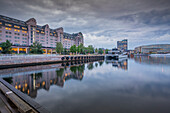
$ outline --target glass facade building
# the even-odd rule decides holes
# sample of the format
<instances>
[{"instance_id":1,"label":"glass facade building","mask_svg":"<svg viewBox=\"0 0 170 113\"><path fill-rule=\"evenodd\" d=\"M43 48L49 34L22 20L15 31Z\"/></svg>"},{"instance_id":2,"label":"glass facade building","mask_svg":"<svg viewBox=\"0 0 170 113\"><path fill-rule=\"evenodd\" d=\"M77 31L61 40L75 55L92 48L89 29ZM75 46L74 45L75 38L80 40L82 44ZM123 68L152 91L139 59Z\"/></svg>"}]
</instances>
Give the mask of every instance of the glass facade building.
<instances>
[{"instance_id":1,"label":"glass facade building","mask_svg":"<svg viewBox=\"0 0 170 113\"><path fill-rule=\"evenodd\" d=\"M159 54L164 53L170 53L170 44L153 44L155 45L150 45L140 46L135 48L136 53L144 53L148 54L153 53L159 53L157 54L161 53Z\"/></svg>"},{"instance_id":2,"label":"glass facade building","mask_svg":"<svg viewBox=\"0 0 170 113\"><path fill-rule=\"evenodd\" d=\"M128 41L129 40L125 39L121 41L117 41L117 48L120 50L127 51L128 49L128 43L127 45Z\"/></svg>"}]
</instances>

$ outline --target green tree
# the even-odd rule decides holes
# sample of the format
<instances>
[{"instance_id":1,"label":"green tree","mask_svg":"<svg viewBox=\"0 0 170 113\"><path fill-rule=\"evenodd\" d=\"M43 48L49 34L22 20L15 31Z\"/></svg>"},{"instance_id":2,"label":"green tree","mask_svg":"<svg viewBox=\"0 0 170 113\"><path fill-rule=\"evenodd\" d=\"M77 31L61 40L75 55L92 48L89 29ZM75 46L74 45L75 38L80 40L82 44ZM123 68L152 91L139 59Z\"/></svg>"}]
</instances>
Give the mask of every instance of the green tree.
<instances>
[{"instance_id":1,"label":"green tree","mask_svg":"<svg viewBox=\"0 0 170 113\"><path fill-rule=\"evenodd\" d=\"M92 53L90 54L94 53L94 47L91 45L90 45L86 48L88 49L88 53Z\"/></svg>"},{"instance_id":2,"label":"green tree","mask_svg":"<svg viewBox=\"0 0 170 113\"><path fill-rule=\"evenodd\" d=\"M30 49L30 53L35 54L43 54L44 52L42 49L42 45L38 42L37 41L32 44L34 45L31 45Z\"/></svg>"},{"instance_id":3,"label":"green tree","mask_svg":"<svg viewBox=\"0 0 170 113\"><path fill-rule=\"evenodd\" d=\"M2 49L2 53L5 54L11 54L12 50L12 46L11 48L12 44L12 42L11 44L9 40L6 40L6 42L2 42L0 45L0 46Z\"/></svg>"},{"instance_id":4,"label":"green tree","mask_svg":"<svg viewBox=\"0 0 170 113\"><path fill-rule=\"evenodd\" d=\"M74 45L70 47L70 52L75 53L76 53L77 47L76 49L76 45Z\"/></svg>"},{"instance_id":5,"label":"green tree","mask_svg":"<svg viewBox=\"0 0 170 113\"><path fill-rule=\"evenodd\" d=\"M60 54L63 52L63 46L61 42L57 42L56 45L56 52Z\"/></svg>"},{"instance_id":6,"label":"green tree","mask_svg":"<svg viewBox=\"0 0 170 113\"><path fill-rule=\"evenodd\" d=\"M98 49L96 47L95 52L96 53L98 53Z\"/></svg>"},{"instance_id":7,"label":"green tree","mask_svg":"<svg viewBox=\"0 0 170 113\"><path fill-rule=\"evenodd\" d=\"M103 51L100 47L98 53L99 54L103 54Z\"/></svg>"},{"instance_id":8,"label":"green tree","mask_svg":"<svg viewBox=\"0 0 170 113\"><path fill-rule=\"evenodd\" d=\"M77 53L80 53L80 47L79 45L76 49Z\"/></svg>"},{"instance_id":9,"label":"green tree","mask_svg":"<svg viewBox=\"0 0 170 113\"><path fill-rule=\"evenodd\" d=\"M84 54L85 47L84 47L82 43L79 45L79 52L80 54Z\"/></svg>"},{"instance_id":10,"label":"green tree","mask_svg":"<svg viewBox=\"0 0 170 113\"><path fill-rule=\"evenodd\" d=\"M110 50L106 49L105 52L105 54L108 54L108 51Z\"/></svg>"}]
</instances>

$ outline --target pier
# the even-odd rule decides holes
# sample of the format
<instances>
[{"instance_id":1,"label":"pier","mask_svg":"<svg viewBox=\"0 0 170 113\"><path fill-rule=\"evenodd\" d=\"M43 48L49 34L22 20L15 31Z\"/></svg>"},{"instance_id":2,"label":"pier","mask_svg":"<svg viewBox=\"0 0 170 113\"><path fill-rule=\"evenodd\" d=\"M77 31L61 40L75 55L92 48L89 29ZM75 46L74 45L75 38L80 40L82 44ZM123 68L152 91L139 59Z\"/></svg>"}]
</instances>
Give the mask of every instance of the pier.
<instances>
[{"instance_id":1,"label":"pier","mask_svg":"<svg viewBox=\"0 0 170 113\"><path fill-rule=\"evenodd\" d=\"M84 61L92 59L99 60L104 59L104 55L14 55L10 56L0 56L0 69L9 68L28 66L41 65L57 63L59 63L71 61Z\"/></svg>"}]
</instances>

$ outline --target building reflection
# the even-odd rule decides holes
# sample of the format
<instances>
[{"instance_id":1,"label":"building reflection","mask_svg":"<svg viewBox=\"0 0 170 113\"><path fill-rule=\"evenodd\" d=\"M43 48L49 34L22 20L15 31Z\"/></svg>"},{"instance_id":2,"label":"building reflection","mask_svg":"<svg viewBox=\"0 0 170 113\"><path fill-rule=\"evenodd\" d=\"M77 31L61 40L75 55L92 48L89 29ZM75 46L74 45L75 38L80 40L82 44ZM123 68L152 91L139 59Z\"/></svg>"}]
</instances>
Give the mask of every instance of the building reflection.
<instances>
[{"instance_id":1,"label":"building reflection","mask_svg":"<svg viewBox=\"0 0 170 113\"><path fill-rule=\"evenodd\" d=\"M121 59L117 60L113 59L106 59L106 64L112 64L112 66L118 68L119 69L128 70L128 59Z\"/></svg>"},{"instance_id":2,"label":"building reflection","mask_svg":"<svg viewBox=\"0 0 170 113\"><path fill-rule=\"evenodd\" d=\"M37 94L37 90L42 89L49 90L51 85L56 85L62 87L63 87L65 82L68 80L73 79L82 81L81 80L83 79L85 67L85 64L78 64L78 62L74 63L73 62L69 63L61 64L61 67L53 70L36 73L29 74L17 76L10 77L8 78L3 78L7 81L11 81L9 83L15 87L17 89L28 95L33 98L36 98Z\"/></svg>"},{"instance_id":3,"label":"building reflection","mask_svg":"<svg viewBox=\"0 0 170 113\"><path fill-rule=\"evenodd\" d=\"M170 58L168 57L157 57L143 56L135 56L134 58L135 62L140 63L151 64L155 65L159 64L166 65L170 65Z\"/></svg>"}]
</instances>

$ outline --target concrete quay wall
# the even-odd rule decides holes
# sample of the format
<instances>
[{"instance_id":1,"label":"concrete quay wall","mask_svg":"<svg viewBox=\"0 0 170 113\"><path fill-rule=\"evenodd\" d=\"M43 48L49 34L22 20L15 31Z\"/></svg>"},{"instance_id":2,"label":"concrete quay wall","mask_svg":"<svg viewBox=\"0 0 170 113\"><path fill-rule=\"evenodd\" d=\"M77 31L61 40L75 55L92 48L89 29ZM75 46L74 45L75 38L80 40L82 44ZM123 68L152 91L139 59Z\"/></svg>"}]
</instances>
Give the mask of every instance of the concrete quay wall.
<instances>
[{"instance_id":1,"label":"concrete quay wall","mask_svg":"<svg viewBox=\"0 0 170 113\"><path fill-rule=\"evenodd\" d=\"M20 55L16 56L0 56L0 69L9 68L25 66L27 66L42 65L47 64L60 63L70 61L74 61L85 60L94 59L99 60L104 59L104 55Z\"/></svg>"}]
</instances>

